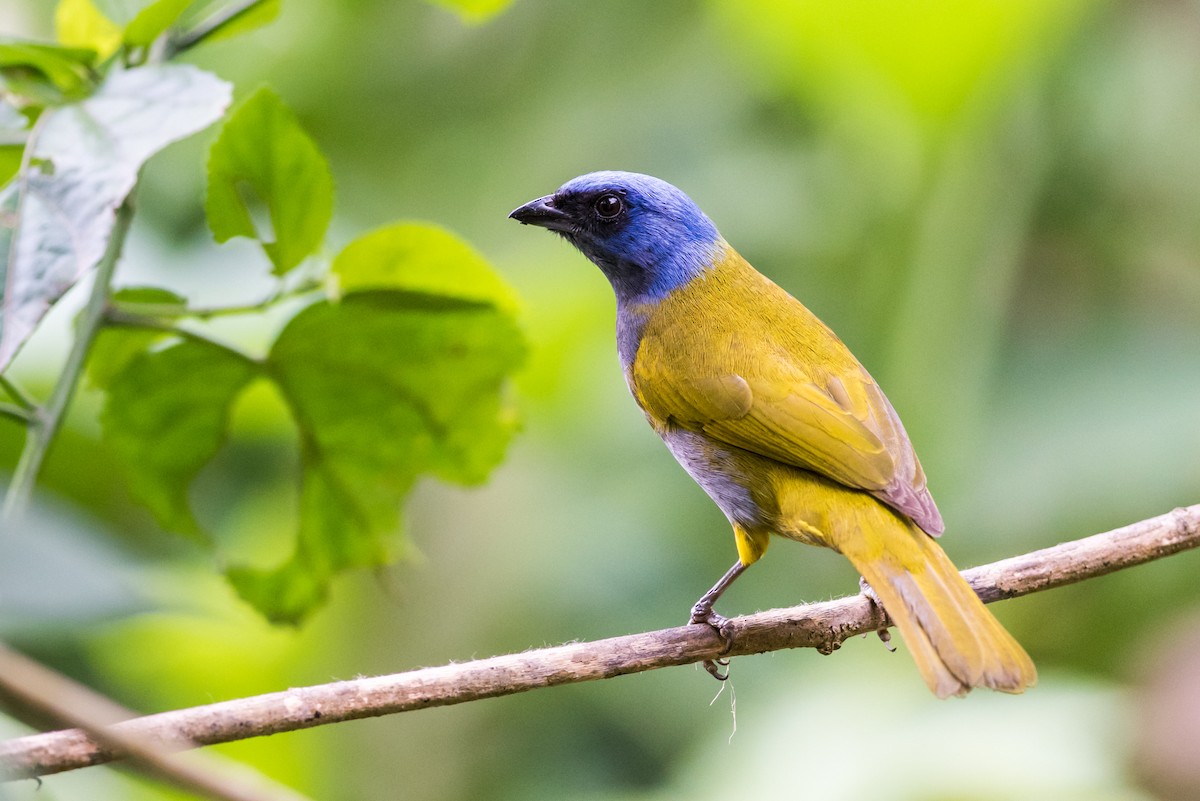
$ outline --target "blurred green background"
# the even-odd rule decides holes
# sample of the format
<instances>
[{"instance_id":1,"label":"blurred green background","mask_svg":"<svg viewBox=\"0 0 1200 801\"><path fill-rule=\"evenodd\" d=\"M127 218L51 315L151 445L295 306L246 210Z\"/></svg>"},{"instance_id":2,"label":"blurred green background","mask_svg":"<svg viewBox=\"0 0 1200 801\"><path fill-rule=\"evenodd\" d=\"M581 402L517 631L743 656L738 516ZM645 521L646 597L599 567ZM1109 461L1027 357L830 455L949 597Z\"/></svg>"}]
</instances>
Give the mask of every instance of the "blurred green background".
<instances>
[{"instance_id":1,"label":"blurred green background","mask_svg":"<svg viewBox=\"0 0 1200 801\"><path fill-rule=\"evenodd\" d=\"M587 170L624 169L653 173L687 190L749 261L801 299L836 330L880 381L907 424L948 524L944 545L959 565L977 564L1125 524L1200 498L1200 2L1184 0L1127 3L1060 0L559 3L518 0L487 19L464 20L448 9L411 0L289 0L274 26L197 52L194 61L235 82L242 97L264 81L277 88L330 158L339 191L333 245L398 217L446 224L479 248L519 291L533 356L518 382L525 429L487 487L472 492L425 483L407 511L407 559L388 570L339 578L329 604L301 629L271 629L235 598L213 568L231 560L278 560L289 542L296 456L274 397L254 392L240 403L234 440L194 491L199 514L222 542L218 558L160 533L128 496L97 435L98 396L82 394L46 468L36 519L0 542L0 636L134 708L149 712L308 684L676 625L735 556L728 524L653 436L628 396L615 359L612 294L600 273L560 240L506 220L508 210ZM735 660L724 694L702 670L685 668L289 734L217 748L321 799L837 799L1200 799L1200 554L1190 553L1073 587L1004 603L995 609L1040 665L1041 685L1022 698L976 693L964 701L936 702L904 652L890 656L873 638L851 641L829 658L804 650ZM131 244L116 283L162 283L203 305L255 300L268 288L269 263L250 243L212 244L202 217L203 159L211 131L173 147L148 166ZM837 555L782 542L721 601L727 615L856 592L856 576ZM180 797L122 771L97 768L3 789L13 799L152 799ZM20 356L16 376L40 391L53 380L66 344L71 297ZM52 4L46 0L4 0L0 34L50 39ZM217 331L254 347L277 329L277 318L222 322ZM12 469L23 431L0 420L0 468Z\"/></svg>"}]
</instances>

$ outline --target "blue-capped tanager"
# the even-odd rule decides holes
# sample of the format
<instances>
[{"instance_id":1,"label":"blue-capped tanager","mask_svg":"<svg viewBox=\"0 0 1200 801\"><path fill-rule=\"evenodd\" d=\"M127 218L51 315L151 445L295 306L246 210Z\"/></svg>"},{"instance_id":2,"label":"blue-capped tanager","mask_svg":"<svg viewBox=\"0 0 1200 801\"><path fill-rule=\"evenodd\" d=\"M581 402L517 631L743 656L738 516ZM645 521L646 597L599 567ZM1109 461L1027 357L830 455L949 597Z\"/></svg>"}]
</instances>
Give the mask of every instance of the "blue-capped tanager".
<instances>
[{"instance_id":1,"label":"blue-capped tanager","mask_svg":"<svg viewBox=\"0 0 1200 801\"><path fill-rule=\"evenodd\" d=\"M583 175L511 212L512 219L559 233L596 264L610 281L617 299L617 347L629 390L675 458L723 511L733 528L739 561L693 606L691 621L720 628L726 622L712 606L733 580L765 553L771 534L837 550L851 561L899 629L930 689L940 697L962 695L976 686L1017 693L1036 683L1036 670L1028 655L979 600L934 539L945 527L901 420L879 387L839 338L802 304L752 267L722 237L707 216L680 189L652 176L609 170Z\"/></svg>"}]
</instances>

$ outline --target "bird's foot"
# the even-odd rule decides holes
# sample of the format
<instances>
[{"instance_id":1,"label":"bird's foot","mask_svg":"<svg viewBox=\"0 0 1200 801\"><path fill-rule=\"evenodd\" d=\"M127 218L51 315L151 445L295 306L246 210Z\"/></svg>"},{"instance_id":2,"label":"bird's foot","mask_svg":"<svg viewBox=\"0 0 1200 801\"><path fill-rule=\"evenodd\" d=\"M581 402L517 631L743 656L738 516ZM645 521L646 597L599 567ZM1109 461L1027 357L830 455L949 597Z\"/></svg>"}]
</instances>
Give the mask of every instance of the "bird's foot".
<instances>
[{"instance_id":1,"label":"bird's foot","mask_svg":"<svg viewBox=\"0 0 1200 801\"><path fill-rule=\"evenodd\" d=\"M690 619L690 623L710 626L722 640L723 647L720 653L724 655L732 648L734 641L732 625L729 619L715 612L710 605L699 602L693 607ZM703 661L703 666L707 672L719 681L724 681L728 679L729 675L728 667L730 663L728 658L719 658ZM727 668L723 673L720 668Z\"/></svg>"},{"instance_id":2,"label":"bird's foot","mask_svg":"<svg viewBox=\"0 0 1200 801\"><path fill-rule=\"evenodd\" d=\"M895 652L896 648L891 641L891 635L888 626L888 619L886 610L875 591L869 584L864 577L860 577L859 583L861 592L879 612L883 622L880 627L875 631L881 641L890 652Z\"/></svg>"},{"instance_id":3,"label":"bird's foot","mask_svg":"<svg viewBox=\"0 0 1200 801\"><path fill-rule=\"evenodd\" d=\"M730 660L723 658L710 660L706 660L701 664L707 672L714 678L722 682L728 680L730 674L728 668L730 664ZM721 672L721 668L725 668L725 672Z\"/></svg>"},{"instance_id":4,"label":"bird's foot","mask_svg":"<svg viewBox=\"0 0 1200 801\"><path fill-rule=\"evenodd\" d=\"M709 607L698 604L693 608L689 623L707 625L711 627L721 639L724 647L720 653L724 655L730 651L734 643L734 634L732 622Z\"/></svg>"}]
</instances>

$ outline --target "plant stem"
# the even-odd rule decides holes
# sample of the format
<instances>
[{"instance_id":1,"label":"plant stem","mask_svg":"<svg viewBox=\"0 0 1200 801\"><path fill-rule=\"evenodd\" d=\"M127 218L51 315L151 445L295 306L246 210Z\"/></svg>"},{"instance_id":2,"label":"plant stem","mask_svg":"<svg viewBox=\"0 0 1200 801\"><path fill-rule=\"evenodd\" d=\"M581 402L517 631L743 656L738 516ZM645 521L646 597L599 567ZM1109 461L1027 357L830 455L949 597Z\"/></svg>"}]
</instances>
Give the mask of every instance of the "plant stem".
<instances>
[{"instance_id":1,"label":"plant stem","mask_svg":"<svg viewBox=\"0 0 1200 801\"><path fill-rule=\"evenodd\" d=\"M274 292L261 300L242 305L209 307L191 307L165 303L144 303L114 299L111 304L112 310L108 316L115 322L131 322L137 324L145 318L193 318L204 320L225 316L233 316L258 313L281 301L297 298L320 290L324 287L321 281L308 281L288 291Z\"/></svg>"},{"instance_id":2,"label":"plant stem","mask_svg":"<svg viewBox=\"0 0 1200 801\"><path fill-rule=\"evenodd\" d=\"M18 405L0 402L0 416L11 418L27 425L31 424L36 418L35 413Z\"/></svg>"},{"instance_id":3,"label":"plant stem","mask_svg":"<svg viewBox=\"0 0 1200 801\"><path fill-rule=\"evenodd\" d=\"M265 2L265 0L243 0L243 2L234 4L217 12L193 29L173 39L169 42L164 55L164 60L172 58L176 55L193 47L205 39Z\"/></svg>"},{"instance_id":4,"label":"plant stem","mask_svg":"<svg viewBox=\"0 0 1200 801\"><path fill-rule=\"evenodd\" d=\"M0 388L4 389L5 391L13 401L27 411L33 411L37 409L37 405L30 395L22 390L15 382L0 373Z\"/></svg>"},{"instance_id":5,"label":"plant stem","mask_svg":"<svg viewBox=\"0 0 1200 801\"><path fill-rule=\"evenodd\" d=\"M110 699L62 675L0 643L0 686L7 698L57 725L79 726L98 741L129 755L131 760L146 773L188 792L188 797L200 797L222 801L310 801L307 797L276 783L242 764L214 756L196 760L196 755L175 754L153 740L122 734L111 729L113 723L136 716L132 711L124 709Z\"/></svg>"},{"instance_id":6,"label":"plant stem","mask_svg":"<svg viewBox=\"0 0 1200 801\"><path fill-rule=\"evenodd\" d=\"M109 308L105 313L104 322L113 326L123 326L158 331L212 347L218 348L252 363L259 363L261 360L233 346L200 332L180 327L173 323L147 315L141 315L117 309Z\"/></svg>"},{"instance_id":7,"label":"plant stem","mask_svg":"<svg viewBox=\"0 0 1200 801\"><path fill-rule=\"evenodd\" d=\"M77 323L75 340L61 374L42 412L31 419L24 447L0 512L0 522L6 527L17 519L25 510L44 459L61 425L82 373L90 347L103 320L113 275L132 221L132 191L116 212L116 218L106 251L97 268L88 302Z\"/></svg>"}]
</instances>

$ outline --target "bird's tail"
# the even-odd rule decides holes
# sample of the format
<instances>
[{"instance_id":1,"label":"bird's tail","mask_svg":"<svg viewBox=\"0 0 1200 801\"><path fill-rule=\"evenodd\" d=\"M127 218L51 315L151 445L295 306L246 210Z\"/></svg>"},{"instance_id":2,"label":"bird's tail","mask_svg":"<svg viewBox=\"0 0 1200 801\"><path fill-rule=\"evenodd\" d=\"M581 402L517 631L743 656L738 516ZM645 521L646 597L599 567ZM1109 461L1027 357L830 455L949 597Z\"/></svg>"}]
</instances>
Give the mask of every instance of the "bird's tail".
<instances>
[{"instance_id":1,"label":"bird's tail","mask_svg":"<svg viewBox=\"0 0 1200 801\"><path fill-rule=\"evenodd\" d=\"M920 529L895 515L886 515L885 531L845 538L835 546L852 562L877 596L907 644L927 685L938 697L959 696L978 686L1017 694L1036 683L1036 669L1025 651L982 603L935 541Z\"/></svg>"}]
</instances>

